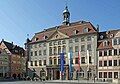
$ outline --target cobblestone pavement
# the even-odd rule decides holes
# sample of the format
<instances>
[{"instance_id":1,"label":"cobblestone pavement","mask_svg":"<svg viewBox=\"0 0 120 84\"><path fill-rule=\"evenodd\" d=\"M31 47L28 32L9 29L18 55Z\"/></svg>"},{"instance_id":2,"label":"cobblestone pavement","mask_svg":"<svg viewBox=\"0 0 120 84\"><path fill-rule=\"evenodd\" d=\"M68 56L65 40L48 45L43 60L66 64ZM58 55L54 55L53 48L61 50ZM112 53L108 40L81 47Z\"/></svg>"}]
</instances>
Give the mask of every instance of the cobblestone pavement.
<instances>
[{"instance_id":1,"label":"cobblestone pavement","mask_svg":"<svg viewBox=\"0 0 120 84\"><path fill-rule=\"evenodd\" d=\"M91 81L83 81L85 80L81 81L79 81L71 80L73 81L69 80L65 80L63 81L59 80L56 80L52 81L43 81L45 82L37 81L18 81L14 82L16 81L10 82L0 82L0 84L112 84L113 83L101 82L96 82L94 83L93 81L89 82Z\"/></svg>"}]
</instances>

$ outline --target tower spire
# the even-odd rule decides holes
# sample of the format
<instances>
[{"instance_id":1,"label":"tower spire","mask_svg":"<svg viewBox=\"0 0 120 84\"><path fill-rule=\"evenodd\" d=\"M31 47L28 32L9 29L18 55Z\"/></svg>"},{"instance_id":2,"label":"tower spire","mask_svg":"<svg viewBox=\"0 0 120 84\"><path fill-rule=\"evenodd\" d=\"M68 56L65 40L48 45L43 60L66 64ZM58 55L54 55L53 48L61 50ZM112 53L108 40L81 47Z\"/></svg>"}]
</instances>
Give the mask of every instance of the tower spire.
<instances>
[{"instance_id":1,"label":"tower spire","mask_svg":"<svg viewBox=\"0 0 120 84\"><path fill-rule=\"evenodd\" d=\"M70 13L68 9L67 2L67 0L66 1L66 6L63 12L63 23L64 25L68 25L70 20Z\"/></svg>"}]
</instances>

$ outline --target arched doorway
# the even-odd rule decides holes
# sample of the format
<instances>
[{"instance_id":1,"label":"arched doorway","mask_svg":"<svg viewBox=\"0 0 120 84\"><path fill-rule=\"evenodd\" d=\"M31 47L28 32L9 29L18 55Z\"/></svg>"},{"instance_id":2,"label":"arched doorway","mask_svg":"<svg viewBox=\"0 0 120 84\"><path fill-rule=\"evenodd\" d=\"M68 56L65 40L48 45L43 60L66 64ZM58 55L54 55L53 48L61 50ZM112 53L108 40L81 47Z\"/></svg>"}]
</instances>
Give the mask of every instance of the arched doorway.
<instances>
[{"instance_id":1,"label":"arched doorway","mask_svg":"<svg viewBox=\"0 0 120 84\"><path fill-rule=\"evenodd\" d=\"M56 77L55 77L57 80L60 79L60 71L58 69L56 72Z\"/></svg>"}]
</instances>

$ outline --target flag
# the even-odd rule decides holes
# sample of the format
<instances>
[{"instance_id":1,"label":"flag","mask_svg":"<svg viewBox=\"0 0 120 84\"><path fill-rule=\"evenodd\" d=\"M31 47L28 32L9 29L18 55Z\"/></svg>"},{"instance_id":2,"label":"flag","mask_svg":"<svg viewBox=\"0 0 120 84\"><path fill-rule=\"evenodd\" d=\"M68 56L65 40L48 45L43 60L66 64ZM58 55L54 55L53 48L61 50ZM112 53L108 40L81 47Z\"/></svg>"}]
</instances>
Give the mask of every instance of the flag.
<instances>
[{"instance_id":1,"label":"flag","mask_svg":"<svg viewBox=\"0 0 120 84\"><path fill-rule=\"evenodd\" d=\"M61 66L60 67L61 75L64 75L64 64L65 62L64 57L64 53L60 53L60 62Z\"/></svg>"},{"instance_id":2,"label":"flag","mask_svg":"<svg viewBox=\"0 0 120 84\"><path fill-rule=\"evenodd\" d=\"M87 50L87 71L89 71L89 50Z\"/></svg>"},{"instance_id":3,"label":"flag","mask_svg":"<svg viewBox=\"0 0 120 84\"><path fill-rule=\"evenodd\" d=\"M78 71L80 71L80 66L81 62L80 51L78 53Z\"/></svg>"},{"instance_id":4,"label":"flag","mask_svg":"<svg viewBox=\"0 0 120 84\"><path fill-rule=\"evenodd\" d=\"M68 53L69 66L69 76L71 80L72 78L72 59L73 53L71 52Z\"/></svg>"}]
</instances>

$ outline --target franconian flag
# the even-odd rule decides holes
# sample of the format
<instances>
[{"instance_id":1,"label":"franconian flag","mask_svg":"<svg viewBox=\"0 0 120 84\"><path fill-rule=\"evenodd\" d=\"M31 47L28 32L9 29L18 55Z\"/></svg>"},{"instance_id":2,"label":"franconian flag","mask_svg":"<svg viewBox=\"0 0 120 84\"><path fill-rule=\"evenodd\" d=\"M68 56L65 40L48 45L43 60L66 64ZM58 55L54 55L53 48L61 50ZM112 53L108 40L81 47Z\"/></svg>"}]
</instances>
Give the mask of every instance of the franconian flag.
<instances>
[{"instance_id":1,"label":"franconian flag","mask_svg":"<svg viewBox=\"0 0 120 84\"><path fill-rule=\"evenodd\" d=\"M65 62L64 57L64 53L60 53L60 62L61 66L60 67L61 75L64 75L64 64Z\"/></svg>"},{"instance_id":2,"label":"franconian flag","mask_svg":"<svg viewBox=\"0 0 120 84\"><path fill-rule=\"evenodd\" d=\"M69 68L69 76L71 80L72 78L72 58L73 54L74 53L70 52L69 51L68 56Z\"/></svg>"}]
</instances>

